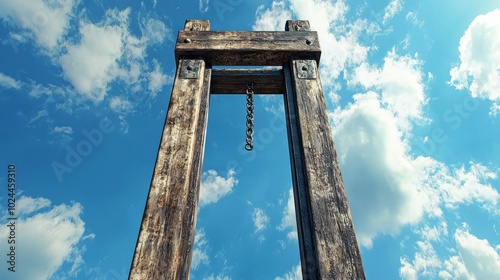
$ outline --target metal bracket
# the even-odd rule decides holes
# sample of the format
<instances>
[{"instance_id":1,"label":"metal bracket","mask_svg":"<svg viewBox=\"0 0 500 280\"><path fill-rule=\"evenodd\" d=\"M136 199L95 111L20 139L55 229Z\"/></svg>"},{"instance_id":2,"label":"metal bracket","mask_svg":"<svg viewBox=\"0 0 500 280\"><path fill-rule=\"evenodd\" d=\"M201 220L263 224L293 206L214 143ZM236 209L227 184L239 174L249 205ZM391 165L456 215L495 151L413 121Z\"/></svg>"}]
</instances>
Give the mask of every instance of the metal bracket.
<instances>
[{"instance_id":1,"label":"metal bracket","mask_svg":"<svg viewBox=\"0 0 500 280\"><path fill-rule=\"evenodd\" d=\"M303 79L316 79L317 75L315 69L314 60L296 60L295 67L296 65L296 71L298 78Z\"/></svg>"},{"instance_id":2,"label":"metal bracket","mask_svg":"<svg viewBox=\"0 0 500 280\"><path fill-rule=\"evenodd\" d=\"M188 79L197 79L199 76L199 72L201 63L200 60L188 59L186 60L182 60L181 65L180 73L179 74L179 78Z\"/></svg>"},{"instance_id":3,"label":"metal bracket","mask_svg":"<svg viewBox=\"0 0 500 280\"><path fill-rule=\"evenodd\" d=\"M295 20L297 21L293 21L292 26L294 31L308 31L310 30L310 26L308 21L306 20Z\"/></svg>"}]
</instances>

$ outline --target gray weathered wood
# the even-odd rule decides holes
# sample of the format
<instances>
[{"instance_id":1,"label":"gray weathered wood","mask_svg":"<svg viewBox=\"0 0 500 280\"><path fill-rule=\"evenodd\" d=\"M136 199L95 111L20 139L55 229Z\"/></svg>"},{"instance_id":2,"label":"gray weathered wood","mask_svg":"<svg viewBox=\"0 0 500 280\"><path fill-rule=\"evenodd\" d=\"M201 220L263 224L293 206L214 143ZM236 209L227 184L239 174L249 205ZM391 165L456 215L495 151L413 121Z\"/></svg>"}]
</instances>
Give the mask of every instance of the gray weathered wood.
<instances>
[{"instance_id":1,"label":"gray weathered wood","mask_svg":"<svg viewBox=\"0 0 500 280\"><path fill-rule=\"evenodd\" d=\"M245 93L247 82L254 82L254 90L255 94L282 94L284 91L284 78L282 69L212 69L211 91L212 94L241 94Z\"/></svg>"},{"instance_id":2,"label":"gray weathered wood","mask_svg":"<svg viewBox=\"0 0 500 280\"><path fill-rule=\"evenodd\" d=\"M294 56L303 56L312 57L319 62L321 52L317 32L313 31L282 32L270 31L261 31L255 32L241 31L237 32L233 31L208 32L200 31L180 31L177 38L175 53L177 61L181 56L202 56L208 64L217 65L251 65L274 66L281 66Z\"/></svg>"},{"instance_id":3,"label":"gray weathered wood","mask_svg":"<svg viewBox=\"0 0 500 280\"><path fill-rule=\"evenodd\" d=\"M307 21L287 21L286 30L291 32L207 32L211 26L208 21L188 20L183 31L179 33L176 47L177 71L155 167L131 269L129 279L189 279L190 268L196 225L196 218L207 123L210 90L226 93L244 93L247 81L254 81L256 93L284 93L290 149L300 251L303 279L365 279L364 273L330 127L317 65L321 53L316 32L311 32ZM242 65L283 66L283 70L269 69L211 69L211 65Z\"/></svg>"},{"instance_id":4,"label":"gray weathered wood","mask_svg":"<svg viewBox=\"0 0 500 280\"><path fill-rule=\"evenodd\" d=\"M200 64L198 78L179 78L179 72L184 60L180 60L178 66L165 123L142 222L131 269L129 279L189 279L190 268L196 224L197 207L199 192L207 121L211 70L203 60L199 60ZM198 22L188 21L185 28L192 28L193 24L201 24L202 28L208 28L203 21Z\"/></svg>"},{"instance_id":5,"label":"gray weathered wood","mask_svg":"<svg viewBox=\"0 0 500 280\"><path fill-rule=\"evenodd\" d=\"M316 62L312 57L305 64L313 67L316 74L316 78L299 78L299 71L312 70L302 68L304 64L303 58L299 59L295 58L283 66L285 77L285 107L287 118L296 210L298 231L302 265L303 279L365 279L361 258L355 234L349 207L335 149L318 71ZM287 29L293 26L293 22L287 22ZM297 67L299 61L301 66Z\"/></svg>"}]
</instances>

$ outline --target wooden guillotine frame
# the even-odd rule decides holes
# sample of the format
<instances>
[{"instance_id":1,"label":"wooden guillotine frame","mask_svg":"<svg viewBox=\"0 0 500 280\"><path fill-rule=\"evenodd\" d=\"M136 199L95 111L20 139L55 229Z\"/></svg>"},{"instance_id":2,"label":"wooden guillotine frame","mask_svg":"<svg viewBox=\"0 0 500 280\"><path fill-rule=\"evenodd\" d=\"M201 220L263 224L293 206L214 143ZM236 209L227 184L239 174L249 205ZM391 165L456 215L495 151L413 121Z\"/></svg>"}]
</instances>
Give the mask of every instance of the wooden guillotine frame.
<instances>
[{"instance_id":1,"label":"wooden guillotine frame","mask_svg":"<svg viewBox=\"0 0 500 280\"><path fill-rule=\"evenodd\" d=\"M317 32L310 30L309 21L297 20L287 20L285 31L261 32L210 31L209 20L187 20L183 31L178 32L175 50L177 68L170 101L146 205L130 272L129 279L189 279L194 240L208 113L210 93L243 93L248 82L253 82L255 93L284 95L299 243L303 279L365 279L362 263L343 182L334 145L318 69L321 51ZM212 66L281 66L281 69L212 69Z\"/></svg>"}]
</instances>

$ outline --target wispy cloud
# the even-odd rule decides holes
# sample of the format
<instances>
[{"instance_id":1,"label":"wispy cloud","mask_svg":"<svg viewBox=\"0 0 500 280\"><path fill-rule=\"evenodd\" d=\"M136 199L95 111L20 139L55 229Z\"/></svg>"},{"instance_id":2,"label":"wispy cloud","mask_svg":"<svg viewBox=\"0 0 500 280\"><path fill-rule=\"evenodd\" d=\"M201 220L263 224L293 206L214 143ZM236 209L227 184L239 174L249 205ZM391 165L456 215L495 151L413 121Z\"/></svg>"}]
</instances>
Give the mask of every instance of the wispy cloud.
<instances>
[{"instance_id":1,"label":"wispy cloud","mask_svg":"<svg viewBox=\"0 0 500 280\"><path fill-rule=\"evenodd\" d=\"M281 223L278 227L278 230L283 231L288 230L287 237L290 240L297 240L298 238L297 231L296 216L294 198L293 191L292 187L291 187L288 192L287 202L283 211L283 215Z\"/></svg>"},{"instance_id":2,"label":"wispy cloud","mask_svg":"<svg viewBox=\"0 0 500 280\"><path fill-rule=\"evenodd\" d=\"M154 69L150 72L149 73L149 81L148 88L152 95L152 96L156 96L156 94L162 90L165 85L173 82L173 76L168 76L163 73L161 68L160 65L157 60L153 60L153 65Z\"/></svg>"},{"instance_id":3,"label":"wispy cloud","mask_svg":"<svg viewBox=\"0 0 500 280\"><path fill-rule=\"evenodd\" d=\"M34 117L30 119L29 123L28 121L28 126L29 126L38 121L41 119L48 117L48 111L45 109L41 109L43 110L39 110Z\"/></svg>"},{"instance_id":4,"label":"wispy cloud","mask_svg":"<svg viewBox=\"0 0 500 280\"><path fill-rule=\"evenodd\" d=\"M252 214L252 218L254 225L255 229L255 233L263 231L267 226L267 223L268 225L270 219L269 218L262 209L258 208L254 208L254 210Z\"/></svg>"},{"instance_id":5,"label":"wispy cloud","mask_svg":"<svg viewBox=\"0 0 500 280\"><path fill-rule=\"evenodd\" d=\"M195 240L193 252L191 268L195 270L202 264L207 266L210 262L209 257L207 253L208 247L208 242L206 238L204 229L203 228L197 230L195 236Z\"/></svg>"},{"instance_id":6,"label":"wispy cloud","mask_svg":"<svg viewBox=\"0 0 500 280\"><path fill-rule=\"evenodd\" d=\"M402 6L403 4L401 0L393 0L384 8L383 24L386 24L388 20L392 19L392 18L402 10Z\"/></svg>"},{"instance_id":7,"label":"wispy cloud","mask_svg":"<svg viewBox=\"0 0 500 280\"><path fill-rule=\"evenodd\" d=\"M283 277L275 277L275 279L273 280L302 280L302 274L301 265L299 262L299 264L293 267L290 272L286 273Z\"/></svg>"},{"instance_id":8,"label":"wispy cloud","mask_svg":"<svg viewBox=\"0 0 500 280\"><path fill-rule=\"evenodd\" d=\"M54 132L58 133L62 133L70 135L73 134L73 129L71 127L67 126L58 126L54 127Z\"/></svg>"},{"instance_id":9,"label":"wispy cloud","mask_svg":"<svg viewBox=\"0 0 500 280\"><path fill-rule=\"evenodd\" d=\"M111 97L109 105L112 110L118 113L123 114L128 113L133 108L131 103L129 101L122 98L118 96Z\"/></svg>"},{"instance_id":10,"label":"wispy cloud","mask_svg":"<svg viewBox=\"0 0 500 280\"><path fill-rule=\"evenodd\" d=\"M9 88L19 89L21 87L21 83L18 81L17 81L11 77L6 75L2 73L0 73L0 87Z\"/></svg>"}]
</instances>

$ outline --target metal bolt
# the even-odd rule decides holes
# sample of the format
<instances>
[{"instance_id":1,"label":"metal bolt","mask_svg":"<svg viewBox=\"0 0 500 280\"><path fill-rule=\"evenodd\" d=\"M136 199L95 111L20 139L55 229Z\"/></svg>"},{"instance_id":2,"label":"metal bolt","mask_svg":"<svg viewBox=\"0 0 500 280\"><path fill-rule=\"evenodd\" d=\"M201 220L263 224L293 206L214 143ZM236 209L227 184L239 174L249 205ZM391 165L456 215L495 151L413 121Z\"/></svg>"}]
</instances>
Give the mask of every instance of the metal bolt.
<instances>
[{"instance_id":1,"label":"metal bolt","mask_svg":"<svg viewBox=\"0 0 500 280\"><path fill-rule=\"evenodd\" d=\"M187 38L183 41L186 43L191 43L191 39Z\"/></svg>"},{"instance_id":2,"label":"metal bolt","mask_svg":"<svg viewBox=\"0 0 500 280\"><path fill-rule=\"evenodd\" d=\"M303 65L301 69L304 71L307 71L307 67L304 65L304 67Z\"/></svg>"},{"instance_id":3,"label":"metal bolt","mask_svg":"<svg viewBox=\"0 0 500 280\"><path fill-rule=\"evenodd\" d=\"M313 42L312 41L308 39L306 39L306 44L309 45Z\"/></svg>"}]
</instances>

